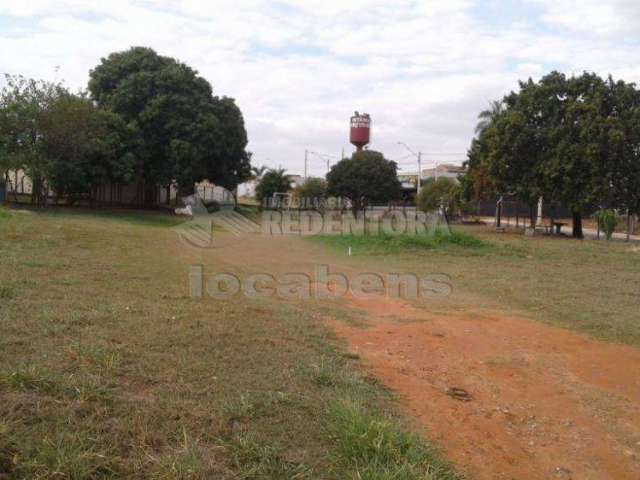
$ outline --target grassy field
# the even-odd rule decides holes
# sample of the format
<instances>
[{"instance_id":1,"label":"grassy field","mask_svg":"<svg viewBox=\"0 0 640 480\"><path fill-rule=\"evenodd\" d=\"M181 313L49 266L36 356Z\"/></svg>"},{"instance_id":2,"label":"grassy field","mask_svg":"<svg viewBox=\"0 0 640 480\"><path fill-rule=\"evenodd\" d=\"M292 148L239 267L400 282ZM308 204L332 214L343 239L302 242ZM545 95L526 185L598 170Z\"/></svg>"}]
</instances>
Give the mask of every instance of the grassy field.
<instances>
[{"instance_id":1,"label":"grassy field","mask_svg":"<svg viewBox=\"0 0 640 480\"><path fill-rule=\"evenodd\" d=\"M456 230L448 231L437 230L430 234L419 235L403 234L359 235L352 234L346 235L321 235L309 237L313 240L321 242L339 251L347 251L350 246L354 256L364 255L369 256L378 255L403 254L436 250L440 253L445 252L457 255L484 255L489 253L510 254L519 254L523 252L509 245L498 245L492 242L484 241L468 233Z\"/></svg>"},{"instance_id":2,"label":"grassy field","mask_svg":"<svg viewBox=\"0 0 640 480\"><path fill-rule=\"evenodd\" d=\"M640 245L617 242L576 240L568 238L548 237L529 238L518 232L496 233L488 226L456 226L450 238L400 236L388 242L379 237L323 236L313 240L323 242L342 256L346 256L348 246L352 246L352 253L365 269L384 261L386 268L418 274L443 273L450 276L457 302L471 306L485 303L490 308L511 309L529 314L532 318L566 328L584 332L602 339L640 346L640 319L638 315L638 294L640 290Z\"/></svg>"},{"instance_id":3,"label":"grassy field","mask_svg":"<svg viewBox=\"0 0 640 480\"><path fill-rule=\"evenodd\" d=\"M186 275L188 264L171 229L179 220L153 213L50 211L0 211L0 470L0 478L49 479L145 478L166 479L400 479L447 479L458 478L432 448L410 432L395 409L393 397L361 370L357 356L344 352L313 309L275 300L232 299L224 302L187 297Z\"/></svg>"}]
</instances>

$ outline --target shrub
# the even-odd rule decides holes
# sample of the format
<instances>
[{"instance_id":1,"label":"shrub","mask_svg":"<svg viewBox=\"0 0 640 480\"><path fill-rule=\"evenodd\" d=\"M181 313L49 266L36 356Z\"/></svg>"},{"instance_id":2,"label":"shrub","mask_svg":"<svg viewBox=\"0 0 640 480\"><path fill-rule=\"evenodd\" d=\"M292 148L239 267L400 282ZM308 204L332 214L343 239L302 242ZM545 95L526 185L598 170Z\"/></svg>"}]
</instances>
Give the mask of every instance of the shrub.
<instances>
[{"instance_id":1,"label":"shrub","mask_svg":"<svg viewBox=\"0 0 640 480\"><path fill-rule=\"evenodd\" d=\"M427 212L437 211L442 207L446 216L449 217L460 214L460 187L455 181L449 178L443 177L435 181L431 180L424 185L417 200L417 205L420 210Z\"/></svg>"},{"instance_id":2,"label":"shrub","mask_svg":"<svg viewBox=\"0 0 640 480\"><path fill-rule=\"evenodd\" d=\"M607 240L611 240L613 234L617 225L618 220L615 211L611 209L606 209L602 210L599 210L594 216L598 226L605 234Z\"/></svg>"}]
</instances>

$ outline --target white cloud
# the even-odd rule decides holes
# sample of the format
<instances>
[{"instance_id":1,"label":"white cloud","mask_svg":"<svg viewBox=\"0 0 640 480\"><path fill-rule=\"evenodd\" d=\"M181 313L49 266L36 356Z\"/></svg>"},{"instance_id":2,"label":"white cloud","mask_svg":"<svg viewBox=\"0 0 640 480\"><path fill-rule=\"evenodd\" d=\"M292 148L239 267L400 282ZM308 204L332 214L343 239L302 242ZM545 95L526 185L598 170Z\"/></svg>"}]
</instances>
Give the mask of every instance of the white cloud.
<instances>
[{"instance_id":1,"label":"white cloud","mask_svg":"<svg viewBox=\"0 0 640 480\"><path fill-rule=\"evenodd\" d=\"M611 72L630 80L639 80L640 43L633 34L639 26L640 7L629 1L527 0L516 6L511 2L498 2L500 19L480 16L486 4L469 0L440 1L332 0L287 0L277 3L260 0L113 0L109 2L70 0L0 1L0 70L53 79L56 65L61 65L59 74L73 87L85 87L90 69L111 52L142 44L192 65L213 84L215 93L235 97L244 113L256 163L279 164L300 173L305 148L338 155L348 144L348 118L354 109L370 112L373 118L373 147L382 150L393 159L405 154L396 142L401 140L428 153L460 153L456 156L426 156L427 160L462 160L474 130L476 114L490 102L517 87L518 78L538 77L552 69L578 73L586 68L605 75ZM320 175L327 166L318 159L311 160L312 171ZM509 23L509 12L520 8L529 10L515 20Z\"/></svg>"},{"instance_id":2,"label":"white cloud","mask_svg":"<svg viewBox=\"0 0 640 480\"><path fill-rule=\"evenodd\" d=\"M532 0L546 8L543 20L557 26L579 32L607 36L636 35L640 27L640 3L636 0L611 0L607 2L600 0L582 0L577 2L573 0Z\"/></svg>"}]
</instances>

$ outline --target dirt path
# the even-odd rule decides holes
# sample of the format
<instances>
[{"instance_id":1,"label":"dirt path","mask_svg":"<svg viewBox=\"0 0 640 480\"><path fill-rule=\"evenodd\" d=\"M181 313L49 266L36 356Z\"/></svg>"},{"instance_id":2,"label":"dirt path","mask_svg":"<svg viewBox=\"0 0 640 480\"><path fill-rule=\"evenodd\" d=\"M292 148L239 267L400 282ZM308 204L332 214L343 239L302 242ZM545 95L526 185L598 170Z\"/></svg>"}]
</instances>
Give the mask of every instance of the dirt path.
<instances>
[{"instance_id":1,"label":"dirt path","mask_svg":"<svg viewBox=\"0 0 640 480\"><path fill-rule=\"evenodd\" d=\"M416 428L441 445L447 456L472 478L492 480L507 479L640 479L640 350L590 339L575 333L547 326L510 313L475 311L465 306L436 311L397 300L378 298L370 300L345 299L343 308L366 313L368 325L361 328L328 318L328 323L384 384L396 392L407 412L417 420ZM332 264L332 268L350 275L355 266L347 259L338 259L300 239L278 239L255 236L237 238L228 236L222 240L234 249L221 247L212 251L213 258L228 270L234 267L242 271L292 272L309 271L318 263Z\"/></svg>"},{"instance_id":2,"label":"dirt path","mask_svg":"<svg viewBox=\"0 0 640 480\"><path fill-rule=\"evenodd\" d=\"M368 311L371 326L365 330L334 321L330 323L338 334L347 339L350 349L360 354L365 363L384 384L399 394L402 403L424 428L428 436L443 446L449 458L476 479L639 479L640 473L640 351L588 339L579 335L519 318L472 313L436 316L389 300L354 301L354 306ZM470 397L454 398L452 388L463 389ZM400 324L396 319L399 315L405 320Z\"/></svg>"}]
</instances>

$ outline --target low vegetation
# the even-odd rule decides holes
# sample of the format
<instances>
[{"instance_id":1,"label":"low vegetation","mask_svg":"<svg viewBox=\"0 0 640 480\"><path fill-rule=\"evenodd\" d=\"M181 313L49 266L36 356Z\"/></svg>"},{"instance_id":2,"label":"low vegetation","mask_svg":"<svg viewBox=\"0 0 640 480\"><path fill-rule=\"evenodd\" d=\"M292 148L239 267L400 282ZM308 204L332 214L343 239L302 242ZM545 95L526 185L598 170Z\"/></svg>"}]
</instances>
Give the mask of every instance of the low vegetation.
<instances>
[{"instance_id":1,"label":"low vegetation","mask_svg":"<svg viewBox=\"0 0 640 480\"><path fill-rule=\"evenodd\" d=\"M333 403L330 412L329 430L336 445L339 461L346 462L348 467L357 470L356 479L455 479L460 477L452 472L449 466L441 461L437 452L423 443L417 436L402 431L389 419L373 415L357 401L347 400Z\"/></svg>"},{"instance_id":2,"label":"low vegetation","mask_svg":"<svg viewBox=\"0 0 640 480\"><path fill-rule=\"evenodd\" d=\"M533 319L585 333L606 340L640 346L640 325L637 314L638 273L640 269L640 247L637 243L585 241L559 237L526 237L519 233L496 233L490 226L455 226L452 231L454 239L459 234L464 239L471 237L469 248L445 242L436 248L402 248L394 245L392 240L386 247L384 240L368 237L353 238L336 236L319 237L319 240L346 257L349 244L361 270L381 269L427 275L437 272L449 275L454 294L448 300L450 308L488 308L502 312L513 311L516 315L527 314Z\"/></svg>"},{"instance_id":3,"label":"low vegetation","mask_svg":"<svg viewBox=\"0 0 640 480\"><path fill-rule=\"evenodd\" d=\"M0 477L87 479L122 478L183 479L450 479L456 475L424 441L406 431L389 394L359 369L357 356L345 354L322 322L319 311L273 299L220 301L188 298L185 271L192 260L214 268L206 254L185 254L170 228L174 219L156 214L98 213L53 210L45 212L16 211L0 223L0 421Z\"/></svg>"},{"instance_id":4,"label":"low vegetation","mask_svg":"<svg viewBox=\"0 0 640 480\"><path fill-rule=\"evenodd\" d=\"M319 241L341 251L347 251L351 248L351 255L381 255L405 252L418 252L428 250L448 251L453 253L469 255L501 251L501 247L493 243L481 240L470 234L455 230L447 231L439 229L429 233L416 235L408 234L384 234L376 235L372 234L362 235L321 235L310 237L313 241Z\"/></svg>"}]
</instances>

